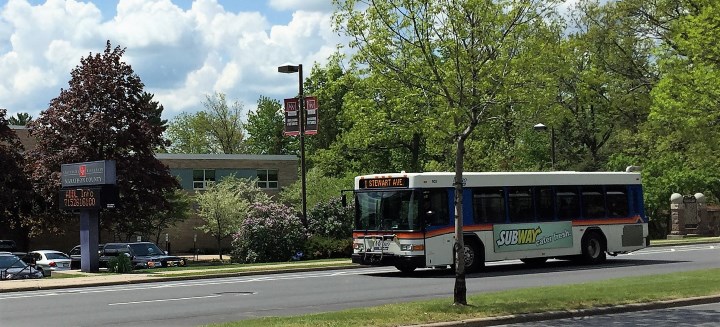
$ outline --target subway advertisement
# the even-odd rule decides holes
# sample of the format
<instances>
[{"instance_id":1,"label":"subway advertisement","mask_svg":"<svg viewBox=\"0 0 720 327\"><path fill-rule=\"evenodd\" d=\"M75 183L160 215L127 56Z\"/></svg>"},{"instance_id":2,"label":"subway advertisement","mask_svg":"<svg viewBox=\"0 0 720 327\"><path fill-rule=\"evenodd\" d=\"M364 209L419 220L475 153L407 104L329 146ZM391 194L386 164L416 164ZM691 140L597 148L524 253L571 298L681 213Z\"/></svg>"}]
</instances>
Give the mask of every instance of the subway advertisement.
<instances>
[{"instance_id":1,"label":"subway advertisement","mask_svg":"<svg viewBox=\"0 0 720 327\"><path fill-rule=\"evenodd\" d=\"M493 229L494 239L494 248L495 252L523 251L529 250L573 247L572 228L572 222L566 222L527 223L521 224L502 224L494 225Z\"/></svg>"}]
</instances>

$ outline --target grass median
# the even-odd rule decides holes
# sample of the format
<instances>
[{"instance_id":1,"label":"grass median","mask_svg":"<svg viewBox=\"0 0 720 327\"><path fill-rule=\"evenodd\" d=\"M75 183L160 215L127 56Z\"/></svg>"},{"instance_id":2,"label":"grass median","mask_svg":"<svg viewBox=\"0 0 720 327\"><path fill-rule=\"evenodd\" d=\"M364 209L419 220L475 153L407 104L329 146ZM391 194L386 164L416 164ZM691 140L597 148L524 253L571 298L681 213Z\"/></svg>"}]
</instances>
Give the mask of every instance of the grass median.
<instances>
[{"instance_id":1,"label":"grass median","mask_svg":"<svg viewBox=\"0 0 720 327\"><path fill-rule=\"evenodd\" d=\"M621 278L589 283L544 287L539 287L473 295L468 296L468 306L452 306L452 298L403 303L325 313L286 317L273 317L210 325L216 327L253 326L310 326L314 327L327 326L396 326L471 319L498 316L607 307L627 304L644 303L700 296L720 295L720 269L710 269L678 273Z\"/></svg>"}]
</instances>

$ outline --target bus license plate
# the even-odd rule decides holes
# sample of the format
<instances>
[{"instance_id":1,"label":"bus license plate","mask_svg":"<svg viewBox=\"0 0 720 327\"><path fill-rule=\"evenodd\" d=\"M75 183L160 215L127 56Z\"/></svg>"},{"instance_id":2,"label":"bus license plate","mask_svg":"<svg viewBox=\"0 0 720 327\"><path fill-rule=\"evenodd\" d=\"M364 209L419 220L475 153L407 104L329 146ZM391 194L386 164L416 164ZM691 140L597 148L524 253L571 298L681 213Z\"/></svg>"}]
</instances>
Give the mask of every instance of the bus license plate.
<instances>
[{"instance_id":1,"label":"bus license plate","mask_svg":"<svg viewBox=\"0 0 720 327\"><path fill-rule=\"evenodd\" d=\"M389 240L384 240L386 241L380 240L375 240L373 246L373 250L388 250L388 249L390 242Z\"/></svg>"}]
</instances>

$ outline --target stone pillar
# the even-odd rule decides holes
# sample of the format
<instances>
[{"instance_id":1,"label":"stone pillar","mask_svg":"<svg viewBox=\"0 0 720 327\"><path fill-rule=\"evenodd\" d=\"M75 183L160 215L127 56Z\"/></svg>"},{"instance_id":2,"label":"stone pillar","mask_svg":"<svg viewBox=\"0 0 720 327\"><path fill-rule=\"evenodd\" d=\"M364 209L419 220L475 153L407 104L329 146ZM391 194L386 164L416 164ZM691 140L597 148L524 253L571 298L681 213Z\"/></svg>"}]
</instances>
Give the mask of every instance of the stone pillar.
<instances>
[{"instance_id":1,"label":"stone pillar","mask_svg":"<svg viewBox=\"0 0 720 327\"><path fill-rule=\"evenodd\" d=\"M697 193L694 195L697 201L697 208L698 226L697 233L701 235L713 235L710 226L710 222L707 210L706 197L701 193Z\"/></svg>"},{"instance_id":2,"label":"stone pillar","mask_svg":"<svg viewBox=\"0 0 720 327\"><path fill-rule=\"evenodd\" d=\"M673 193L670 198L671 220L671 231L669 236L677 236L682 237L686 235L685 224L685 206L683 202L683 196L678 193Z\"/></svg>"}]
</instances>

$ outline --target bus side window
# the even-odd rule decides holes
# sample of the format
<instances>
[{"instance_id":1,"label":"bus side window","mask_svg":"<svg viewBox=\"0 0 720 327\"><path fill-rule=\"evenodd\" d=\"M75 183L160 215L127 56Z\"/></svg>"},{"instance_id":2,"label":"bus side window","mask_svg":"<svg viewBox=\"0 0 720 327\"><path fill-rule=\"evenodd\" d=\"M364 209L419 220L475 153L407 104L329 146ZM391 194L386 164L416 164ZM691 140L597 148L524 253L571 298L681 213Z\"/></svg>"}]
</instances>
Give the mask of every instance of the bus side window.
<instances>
[{"instance_id":1,"label":"bus side window","mask_svg":"<svg viewBox=\"0 0 720 327\"><path fill-rule=\"evenodd\" d=\"M582 209L583 218L587 219L606 218L605 207L605 203L604 194L602 186L582 186Z\"/></svg>"},{"instance_id":2,"label":"bus side window","mask_svg":"<svg viewBox=\"0 0 720 327\"><path fill-rule=\"evenodd\" d=\"M488 187L486 188L477 188L473 190L473 218L475 223L506 223L505 212L505 205L503 187Z\"/></svg>"},{"instance_id":3,"label":"bus side window","mask_svg":"<svg viewBox=\"0 0 720 327\"><path fill-rule=\"evenodd\" d=\"M556 199L557 214L559 220L565 220L580 219L580 209L578 192L577 187L573 186L562 186L557 188Z\"/></svg>"},{"instance_id":4,"label":"bus side window","mask_svg":"<svg viewBox=\"0 0 720 327\"><path fill-rule=\"evenodd\" d=\"M535 196L537 212L537 221L555 221L554 200L554 191L552 187L548 186L541 186L535 188Z\"/></svg>"},{"instance_id":5,"label":"bus side window","mask_svg":"<svg viewBox=\"0 0 720 327\"><path fill-rule=\"evenodd\" d=\"M447 197L447 192L444 190L431 190L423 192L422 207L421 214L426 216L425 217L426 224L434 226L442 226L449 225L449 221Z\"/></svg>"},{"instance_id":6,"label":"bus side window","mask_svg":"<svg viewBox=\"0 0 720 327\"><path fill-rule=\"evenodd\" d=\"M606 186L606 200L608 213L608 217L614 218L619 217L628 217L629 215L628 194L625 186Z\"/></svg>"},{"instance_id":7,"label":"bus side window","mask_svg":"<svg viewBox=\"0 0 720 327\"><path fill-rule=\"evenodd\" d=\"M508 187L508 200L509 218L511 223L520 222L530 222L534 221L534 213L532 197L532 187Z\"/></svg>"}]
</instances>

